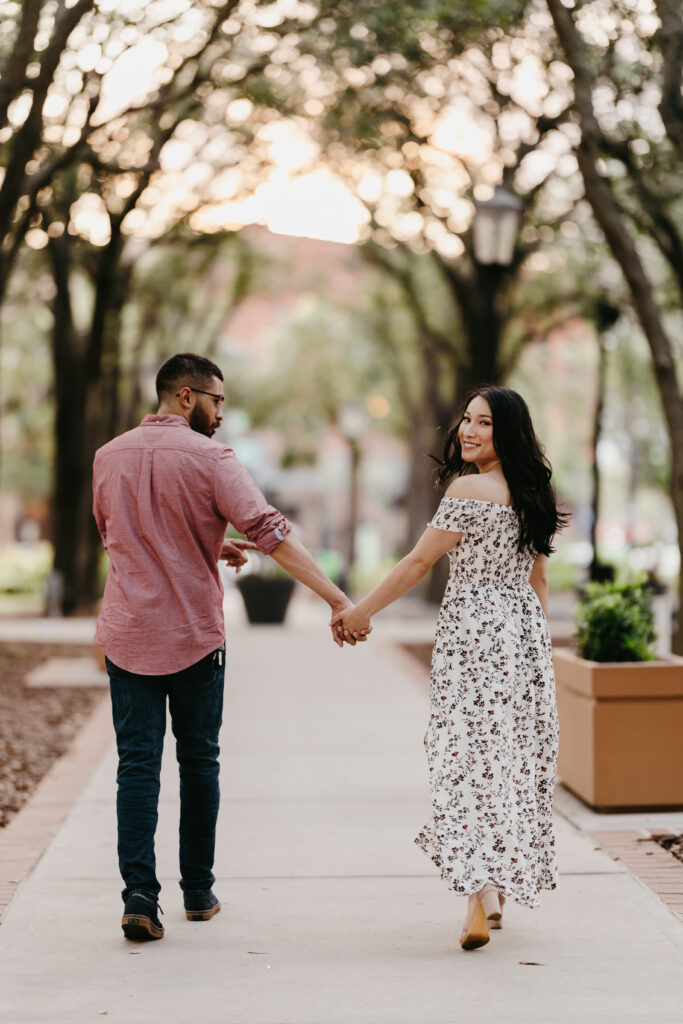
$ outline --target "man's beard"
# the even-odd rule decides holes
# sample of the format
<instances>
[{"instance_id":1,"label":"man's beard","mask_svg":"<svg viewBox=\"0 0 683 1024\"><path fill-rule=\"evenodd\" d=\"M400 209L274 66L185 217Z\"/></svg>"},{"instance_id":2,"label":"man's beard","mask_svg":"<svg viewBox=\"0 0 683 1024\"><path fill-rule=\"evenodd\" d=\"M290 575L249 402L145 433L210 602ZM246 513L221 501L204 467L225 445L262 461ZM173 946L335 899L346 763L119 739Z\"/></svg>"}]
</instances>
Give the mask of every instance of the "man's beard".
<instances>
[{"instance_id":1,"label":"man's beard","mask_svg":"<svg viewBox=\"0 0 683 1024\"><path fill-rule=\"evenodd\" d=\"M205 436L212 437L215 432L214 421L205 413L201 407L197 404L193 408L190 414L189 423L192 429L197 432L204 434Z\"/></svg>"}]
</instances>

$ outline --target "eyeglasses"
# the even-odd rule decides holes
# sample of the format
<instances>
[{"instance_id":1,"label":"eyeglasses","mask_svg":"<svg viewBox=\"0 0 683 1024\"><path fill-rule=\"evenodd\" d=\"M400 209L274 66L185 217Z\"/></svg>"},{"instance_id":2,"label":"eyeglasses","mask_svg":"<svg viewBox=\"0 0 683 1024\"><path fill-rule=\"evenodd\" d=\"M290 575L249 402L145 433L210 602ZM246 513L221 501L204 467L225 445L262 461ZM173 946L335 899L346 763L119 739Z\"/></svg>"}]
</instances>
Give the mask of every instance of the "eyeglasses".
<instances>
[{"instance_id":1,"label":"eyeglasses","mask_svg":"<svg viewBox=\"0 0 683 1024\"><path fill-rule=\"evenodd\" d=\"M187 385L192 392L201 393L213 398L218 408L220 408L224 401L224 396L206 391ZM176 393L176 397L179 397L180 392Z\"/></svg>"}]
</instances>

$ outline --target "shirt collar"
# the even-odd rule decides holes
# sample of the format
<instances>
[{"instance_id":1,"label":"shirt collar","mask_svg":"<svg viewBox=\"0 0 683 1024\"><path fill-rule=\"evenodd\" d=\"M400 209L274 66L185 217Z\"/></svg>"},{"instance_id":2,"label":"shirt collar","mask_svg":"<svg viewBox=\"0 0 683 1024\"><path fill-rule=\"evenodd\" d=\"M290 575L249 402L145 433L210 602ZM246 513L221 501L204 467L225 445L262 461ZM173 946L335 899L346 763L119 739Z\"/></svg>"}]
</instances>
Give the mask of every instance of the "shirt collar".
<instances>
[{"instance_id":1,"label":"shirt collar","mask_svg":"<svg viewBox=\"0 0 683 1024\"><path fill-rule=\"evenodd\" d=\"M176 414L147 414L141 422L140 426L174 426L191 428L189 422L183 416Z\"/></svg>"}]
</instances>

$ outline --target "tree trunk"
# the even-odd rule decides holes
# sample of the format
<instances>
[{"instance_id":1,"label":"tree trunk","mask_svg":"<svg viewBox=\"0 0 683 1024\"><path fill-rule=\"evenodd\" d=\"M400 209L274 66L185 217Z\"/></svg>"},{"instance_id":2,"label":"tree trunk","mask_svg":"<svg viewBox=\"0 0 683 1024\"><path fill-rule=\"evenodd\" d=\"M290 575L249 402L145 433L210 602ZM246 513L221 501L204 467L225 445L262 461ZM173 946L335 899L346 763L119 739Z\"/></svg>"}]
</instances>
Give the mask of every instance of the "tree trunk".
<instances>
[{"instance_id":1,"label":"tree trunk","mask_svg":"<svg viewBox=\"0 0 683 1024\"><path fill-rule=\"evenodd\" d=\"M52 539L54 547L54 568L60 582L62 612L71 614L82 600L88 544L87 537L91 531L92 515L89 507L85 507L85 495L90 479L86 453L88 436L86 416L86 341L76 328L71 307L70 288L71 256L69 239L63 236L50 240L50 252L56 291L53 306L53 356L55 387L55 441L54 484L52 510Z\"/></svg>"},{"instance_id":2,"label":"tree trunk","mask_svg":"<svg viewBox=\"0 0 683 1024\"><path fill-rule=\"evenodd\" d=\"M437 467L427 453L431 451L436 455L440 455L440 450L445 434L444 430L439 431L428 406L423 405L420 416L414 421L410 447L410 481L407 499L407 509L408 521L406 550L412 548L419 538L432 518L440 500L441 492L434 485L434 472ZM442 562L445 566L445 559L440 559L432 568L422 586L423 597L430 603L440 603L445 585Z\"/></svg>"},{"instance_id":3,"label":"tree trunk","mask_svg":"<svg viewBox=\"0 0 683 1024\"><path fill-rule=\"evenodd\" d=\"M357 551L357 535L359 523L360 493L361 446L356 438L346 438L349 446L349 485L348 500L349 504L345 559L345 575L347 580L351 580L356 561Z\"/></svg>"},{"instance_id":4,"label":"tree trunk","mask_svg":"<svg viewBox=\"0 0 683 1024\"><path fill-rule=\"evenodd\" d=\"M436 353L432 347L424 345L424 371L422 399L413 406L410 452L410 481L408 503L407 549L411 548L421 535L432 516L438 502L439 493L434 485L433 474L437 466L429 456L429 451L440 458L445 436L450 426L452 413L442 400L440 393L441 367Z\"/></svg>"},{"instance_id":5,"label":"tree trunk","mask_svg":"<svg viewBox=\"0 0 683 1024\"><path fill-rule=\"evenodd\" d=\"M579 167L582 174L586 196L613 256L619 264L630 291L633 306L651 350L654 371L666 422L671 452L671 493L683 562L683 397L678 383L673 343L665 327L652 284L645 269L635 242L628 229L628 220L615 195L610 181L601 175L598 168L604 136L593 110L592 92L594 79L583 41L576 27L571 11L559 0L546 0L567 62L574 74L575 99L582 135L577 151ZM683 571L679 575L679 621L673 645L674 653L683 654Z\"/></svg>"},{"instance_id":6,"label":"tree trunk","mask_svg":"<svg viewBox=\"0 0 683 1024\"><path fill-rule=\"evenodd\" d=\"M456 400L462 370L454 365L451 376L454 398L452 402L440 401L438 395L438 378L433 379L433 399L426 407L432 410L435 422L434 439L436 443L430 446L430 450L440 456L442 451L446 435L453 425L458 406ZM441 604L448 577L449 563L447 557L442 557L434 565L428 576L424 590L425 599L431 604ZM435 464L429 466L430 476L430 486L424 497L429 501L429 514L423 525L430 521L442 496L442 489L434 489L432 474Z\"/></svg>"},{"instance_id":7,"label":"tree trunk","mask_svg":"<svg viewBox=\"0 0 683 1024\"><path fill-rule=\"evenodd\" d=\"M606 378L607 351L602 338L598 333L598 346L599 352L596 395L596 400L593 421L592 463L591 468L592 484L591 507L590 541L592 549L592 559L590 567L590 579L597 581L601 576L601 570L597 546L597 528L599 516L600 496L600 474L597 456L597 451L602 430L602 425Z\"/></svg>"},{"instance_id":8,"label":"tree trunk","mask_svg":"<svg viewBox=\"0 0 683 1024\"><path fill-rule=\"evenodd\" d=\"M413 431L410 444L410 481L407 499L407 549L411 548L420 536L433 515L440 496L434 484L433 475L437 465L429 457L427 453L431 451L438 455L439 442L443 435L438 433L432 420L423 416L420 421L413 424Z\"/></svg>"},{"instance_id":9,"label":"tree trunk","mask_svg":"<svg viewBox=\"0 0 683 1024\"><path fill-rule=\"evenodd\" d=\"M480 264L472 259L472 277L465 278L459 275L450 274L448 278L455 302L460 311L463 329L467 342L466 348L469 358L467 362L457 367L456 386L454 398L454 412L461 407L467 395L472 389L487 384L498 384L502 376L500 348L504 319L500 311L500 296L514 270L507 267Z\"/></svg>"},{"instance_id":10,"label":"tree trunk","mask_svg":"<svg viewBox=\"0 0 683 1024\"><path fill-rule=\"evenodd\" d=\"M26 70L33 53L33 47L42 4L32 0L25 0L18 32L3 63L0 85L0 127L6 127L8 105L25 90L30 93L30 109L24 122L11 136L5 147L3 166L5 170L0 185L0 307L5 296L10 275L35 209L35 189L27 188L31 180L26 168L41 145L43 132L43 110L54 75L72 32L94 5L94 0L77 0L68 7L62 4L54 24L48 44L40 51L40 73L29 81L26 77ZM76 162L81 145L74 145L57 160L44 162L40 174L42 188L48 185L57 166ZM24 200L28 204L22 209L21 204Z\"/></svg>"},{"instance_id":11,"label":"tree trunk","mask_svg":"<svg viewBox=\"0 0 683 1024\"><path fill-rule=\"evenodd\" d=\"M54 470L53 516L54 569L61 583L63 614L91 610L99 595L98 570L102 552L101 542L92 513L92 465L96 449L112 437L116 427L117 413L120 312L130 275L116 265L116 243L100 255L95 275L95 302L90 331L80 333L74 323L70 295L70 280L72 263L71 240L66 234L49 242L57 297L54 301L53 351L55 386L55 430L56 448Z\"/></svg>"},{"instance_id":12,"label":"tree trunk","mask_svg":"<svg viewBox=\"0 0 683 1024\"><path fill-rule=\"evenodd\" d=\"M666 422L671 452L671 481L670 488L683 563L683 398L678 382L672 342L665 328L651 284L622 214L612 195L610 184L598 174L593 155L589 147L582 144L578 153L579 165L583 175L586 195L613 255L621 267L630 290L634 308L651 350L654 372ZM683 571L679 575L679 620L673 647L674 653L683 654L683 632L681 620L683 605Z\"/></svg>"}]
</instances>

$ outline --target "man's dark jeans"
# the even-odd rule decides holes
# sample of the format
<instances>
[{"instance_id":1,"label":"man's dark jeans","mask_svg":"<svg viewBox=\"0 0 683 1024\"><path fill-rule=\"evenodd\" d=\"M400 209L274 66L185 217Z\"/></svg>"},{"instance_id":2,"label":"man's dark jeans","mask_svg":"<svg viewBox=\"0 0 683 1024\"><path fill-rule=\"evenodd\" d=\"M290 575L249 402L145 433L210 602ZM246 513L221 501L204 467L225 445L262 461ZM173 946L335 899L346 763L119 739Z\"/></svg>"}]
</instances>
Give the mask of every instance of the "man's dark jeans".
<instances>
[{"instance_id":1,"label":"man's dark jeans","mask_svg":"<svg viewBox=\"0 0 683 1024\"><path fill-rule=\"evenodd\" d=\"M166 704L168 700L180 777L180 885L183 890L209 890L215 881L213 870L216 824L219 805L219 733L222 717L225 664L225 647L180 672L159 676L140 675L123 670L107 660L119 760L117 779L118 854L120 871L125 885L122 895L125 900L130 892L139 891L156 898L161 888L156 875L154 839L157 824L161 761L166 724Z\"/></svg>"}]
</instances>

